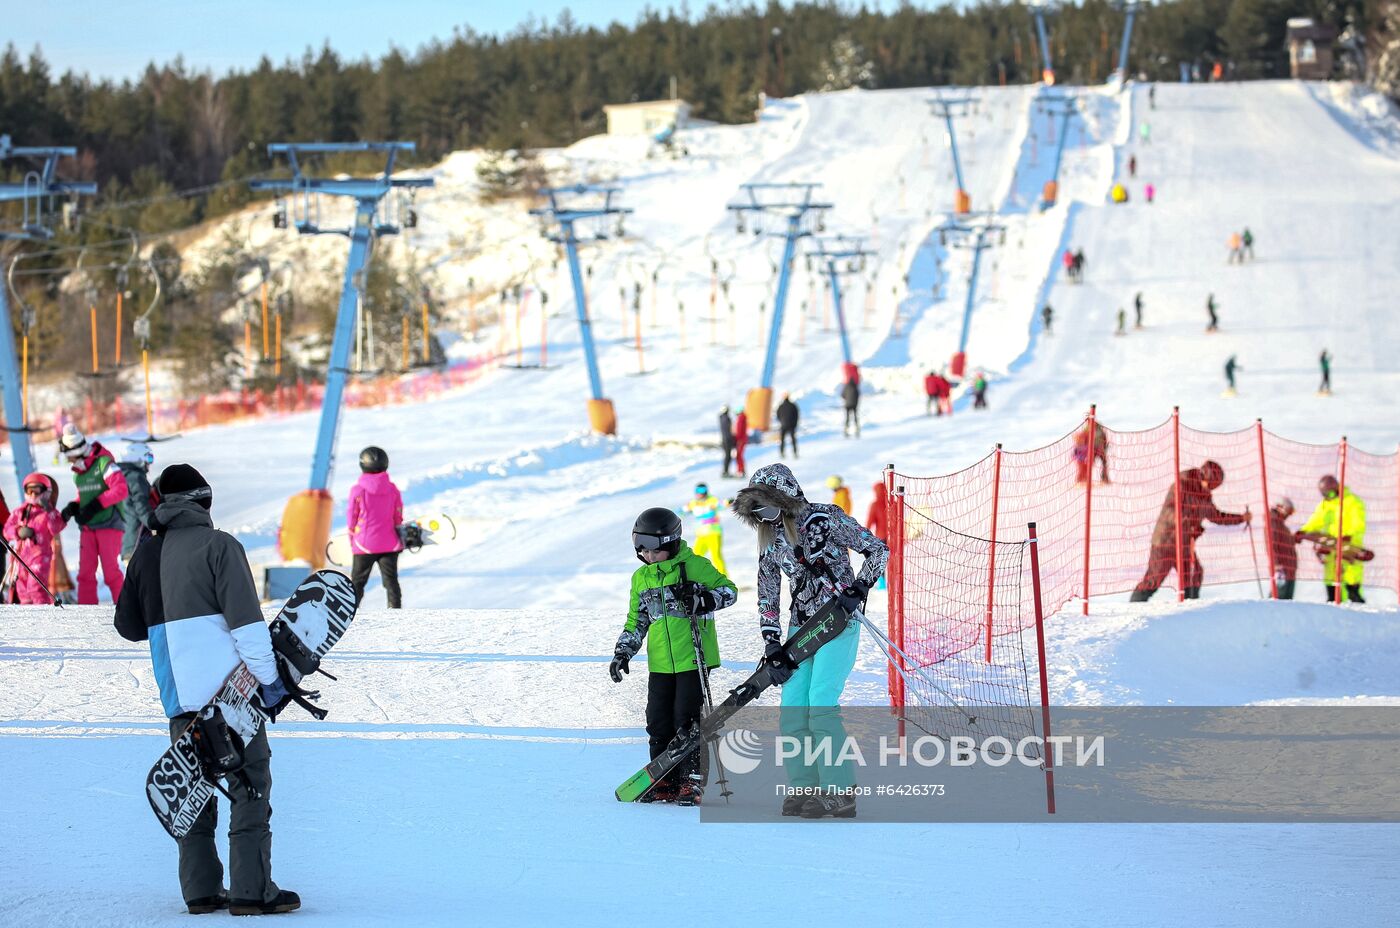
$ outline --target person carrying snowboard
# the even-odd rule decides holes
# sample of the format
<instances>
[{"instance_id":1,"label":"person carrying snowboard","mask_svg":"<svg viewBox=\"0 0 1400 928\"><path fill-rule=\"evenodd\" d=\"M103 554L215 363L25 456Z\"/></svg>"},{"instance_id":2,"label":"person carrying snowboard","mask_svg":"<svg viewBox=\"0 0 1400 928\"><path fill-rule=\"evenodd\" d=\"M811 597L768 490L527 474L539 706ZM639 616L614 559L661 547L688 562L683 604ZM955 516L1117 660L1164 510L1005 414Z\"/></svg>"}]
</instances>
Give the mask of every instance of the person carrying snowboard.
<instances>
[{"instance_id":1,"label":"person carrying snowboard","mask_svg":"<svg viewBox=\"0 0 1400 928\"><path fill-rule=\"evenodd\" d=\"M718 421L721 449L724 456L722 477L727 478L731 476L731 466L735 447L734 424L731 418L729 406L725 405L721 409Z\"/></svg>"},{"instance_id":2,"label":"person carrying snowboard","mask_svg":"<svg viewBox=\"0 0 1400 928\"><path fill-rule=\"evenodd\" d=\"M889 552L886 544L834 505L810 503L793 474L784 464L772 464L757 470L747 487L738 493L732 507L739 519L756 531L759 557L757 584L760 633L772 683L783 687L781 727L785 735L838 746L845 743L845 732L837 706L859 650L859 622L851 621L843 632L795 669L788 663L782 648L781 596L783 576L788 578L790 632L821 612L834 597L847 612L863 611L869 591L884 574ZM854 776L847 764L800 765L795 762L787 770L790 785L799 790L783 799L783 815L855 817ZM865 558L858 573L851 568L850 551L858 552Z\"/></svg>"},{"instance_id":3,"label":"person carrying snowboard","mask_svg":"<svg viewBox=\"0 0 1400 928\"><path fill-rule=\"evenodd\" d=\"M792 401L789 393L784 393L783 398L776 410L776 417L780 427L780 456L786 458L787 443L791 441L794 458L798 458L798 452L796 432L800 416L799 407Z\"/></svg>"},{"instance_id":4,"label":"person carrying snowboard","mask_svg":"<svg viewBox=\"0 0 1400 928\"><path fill-rule=\"evenodd\" d=\"M841 394L845 415L843 426L843 437L850 437L850 429L854 427L856 439L860 438L860 426L858 412L860 397L860 389L857 377L847 377L842 387Z\"/></svg>"},{"instance_id":5,"label":"person carrying snowboard","mask_svg":"<svg viewBox=\"0 0 1400 928\"><path fill-rule=\"evenodd\" d=\"M79 496L61 509L65 523L76 518L80 526L80 553L78 583L78 604L97 605L97 573L100 560L103 578L114 602L118 599L124 580L119 558L121 550L125 512L123 501L129 496L126 481L113 456L98 442L89 442L73 423L67 423L59 439L59 450L70 463Z\"/></svg>"},{"instance_id":6,"label":"person carrying snowboard","mask_svg":"<svg viewBox=\"0 0 1400 928\"><path fill-rule=\"evenodd\" d=\"M124 518L121 557L128 564L138 543L151 534L151 521L156 503L148 478L149 469L154 459L149 446L143 442L133 442L128 445L119 466L128 490L127 502L124 507Z\"/></svg>"},{"instance_id":7,"label":"person carrying snowboard","mask_svg":"<svg viewBox=\"0 0 1400 928\"><path fill-rule=\"evenodd\" d=\"M1297 569L1297 541L1292 530L1287 527L1286 520L1294 514L1295 508L1290 498L1282 497L1271 506L1269 512L1269 536L1275 575L1274 579L1277 598L1281 600L1292 600L1294 595Z\"/></svg>"},{"instance_id":8,"label":"person carrying snowboard","mask_svg":"<svg viewBox=\"0 0 1400 928\"><path fill-rule=\"evenodd\" d=\"M154 485L160 500L154 514L156 534L137 547L115 609L114 627L126 641L148 641L157 685L174 744L241 661L258 681L264 706L275 705L286 696L244 548L233 536L214 528L210 514L213 490L196 468L179 462L166 467ZM215 837L218 800L214 797L179 844L179 883L189 914L206 914L227 908L232 915L280 914L300 908L298 894L280 889L271 876L270 752L265 725L245 746L242 773L258 796L235 786L229 822L229 888L226 892Z\"/></svg>"},{"instance_id":9,"label":"person carrying snowboard","mask_svg":"<svg viewBox=\"0 0 1400 928\"><path fill-rule=\"evenodd\" d=\"M693 498L685 505L684 510L696 520L697 526L693 550L696 555L707 559L723 574L728 574L722 552L723 532L719 517L719 511L722 504L711 492L707 484L700 483L695 486Z\"/></svg>"},{"instance_id":10,"label":"person carrying snowboard","mask_svg":"<svg viewBox=\"0 0 1400 928\"><path fill-rule=\"evenodd\" d=\"M1247 510L1242 514L1221 512L1214 504L1211 494L1225 481L1224 469L1215 461L1208 460L1199 468L1193 468L1180 472L1179 479L1181 491L1181 521L1186 530L1182 541L1182 560L1185 577L1179 578L1185 599L1198 599L1204 576L1203 569L1195 550L1195 543L1204 532L1204 520L1221 525L1236 525L1251 522L1252 514ZM1153 532L1147 570L1130 597L1130 602L1147 602L1176 565L1177 522L1176 493L1177 486L1174 482L1167 492Z\"/></svg>"},{"instance_id":11,"label":"person carrying snowboard","mask_svg":"<svg viewBox=\"0 0 1400 928\"><path fill-rule=\"evenodd\" d=\"M630 661L646 645L649 672L646 723L651 759L661 755L677 734L700 720L705 709L702 686L707 683L709 669L721 665L713 613L737 602L737 586L704 557L691 550L682 537L681 519L669 509L657 507L645 510L636 518L632 533L633 548L642 565L632 574L629 612L608 669L613 683L621 683L623 674L630 674ZM642 801L700 805L708 770L708 750L698 750L672 774L679 782L668 777L656 785ZM698 666L693 621L698 624L704 668Z\"/></svg>"},{"instance_id":12,"label":"person carrying snowboard","mask_svg":"<svg viewBox=\"0 0 1400 928\"><path fill-rule=\"evenodd\" d=\"M1330 373L1332 357L1325 347L1319 357L1319 362L1321 370L1321 382L1318 389L1318 393L1322 395L1330 395L1331 391L1330 382Z\"/></svg>"},{"instance_id":13,"label":"person carrying snowboard","mask_svg":"<svg viewBox=\"0 0 1400 928\"><path fill-rule=\"evenodd\" d=\"M404 547L398 528L403 524L403 505L401 493L387 473L389 458L384 449L370 445L361 451L358 461L362 474L350 491L347 506L347 521L353 557L351 580L354 587L357 607L362 599L372 569L377 564L386 594L388 609L401 609L401 592L397 570L399 553Z\"/></svg>"},{"instance_id":14,"label":"person carrying snowboard","mask_svg":"<svg viewBox=\"0 0 1400 928\"><path fill-rule=\"evenodd\" d=\"M1366 508L1364 502L1347 487L1341 487L1335 475L1326 475L1319 480L1318 490L1322 498L1312 514L1294 535L1296 541L1310 540L1316 544L1315 550L1323 568L1323 576L1328 602L1337 602L1337 548L1342 547L1341 582L1350 601L1364 604L1362 589L1364 561L1346 557L1346 548L1362 548L1366 524Z\"/></svg>"},{"instance_id":15,"label":"person carrying snowboard","mask_svg":"<svg viewBox=\"0 0 1400 928\"><path fill-rule=\"evenodd\" d=\"M65 527L64 521L52 504L53 495L58 491L56 481L44 474L35 472L27 476L23 482L24 502L11 512L4 525L4 537L13 544L16 556L24 563L11 565L13 601L25 605L52 605L53 600L46 588L53 559L53 540Z\"/></svg>"}]
</instances>

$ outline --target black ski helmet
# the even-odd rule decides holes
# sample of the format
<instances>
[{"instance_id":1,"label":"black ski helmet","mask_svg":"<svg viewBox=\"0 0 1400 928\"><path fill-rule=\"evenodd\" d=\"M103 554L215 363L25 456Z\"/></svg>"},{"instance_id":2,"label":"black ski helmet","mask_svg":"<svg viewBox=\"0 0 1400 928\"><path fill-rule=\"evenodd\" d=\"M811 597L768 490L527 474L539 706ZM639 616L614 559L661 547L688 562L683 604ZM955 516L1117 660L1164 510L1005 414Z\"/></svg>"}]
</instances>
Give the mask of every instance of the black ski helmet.
<instances>
[{"instance_id":1,"label":"black ski helmet","mask_svg":"<svg viewBox=\"0 0 1400 928\"><path fill-rule=\"evenodd\" d=\"M653 507L642 512L635 521L632 533L633 544L639 558L641 550L655 550L659 548L665 550L669 558L673 557L679 549L682 532L682 523L680 517L672 510L661 507Z\"/></svg>"},{"instance_id":2,"label":"black ski helmet","mask_svg":"<svg viewBox=\"0 0 1400 928\"><path fill-rule=\"evenodd\" d=\"M387 471L389 464L388 454L381 448L376 446L369 446L362 450L359 457L359 464L363 473L381 473Z\"/></svg>"}]
</instances>

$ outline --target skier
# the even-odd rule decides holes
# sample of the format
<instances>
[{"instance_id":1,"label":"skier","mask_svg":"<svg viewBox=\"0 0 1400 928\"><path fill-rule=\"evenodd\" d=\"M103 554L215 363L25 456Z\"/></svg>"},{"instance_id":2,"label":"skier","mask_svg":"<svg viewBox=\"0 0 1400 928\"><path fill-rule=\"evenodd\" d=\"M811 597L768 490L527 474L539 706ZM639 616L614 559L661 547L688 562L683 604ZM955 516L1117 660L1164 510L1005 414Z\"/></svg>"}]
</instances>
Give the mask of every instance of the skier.
<instances>
[{"instance_id":1,"label":"skier","mask_svg":"<svg viewBox=\"0 0 1400 928\"><path fill-rule=\"evenodd\" d=\"M149 469L154 459L149 446L143 442L132 442L127 447L119 466L129 493L125 504L121 558L128 564L138 543L151 534L151 521L156 503L148 478Z\"/></svg>"},{"instance_id":2,"label":"skier","mask_svg":"<svg viewBox=\"0 0 1400 928\"><path fill-rule=\"evenodd\" d=\"M708 485L702 482L694 486L694 497L684 506L684 511L688 513L696 520L698 527L695 533L694 553L709 560L723 574L727 574L727 568L722 554L723 538L723 530L719 518L719 511L722 504L710 491Z\"/></svg>"},{"instance_id":3,"label":"skier","mask_svg":"<svg viewBox=\"0 0 1400 928\"><path fill-rule=\"evenodd\" d=\"M1128 163L1130 178L1135 178L1137 165L1137 160L1135 155L1130 155Z\"/></svg>"},{"instance_id":4,"label":"skier","mask_svg":"<svg viewBox=\"0 0 1400 928\"><path fill-rule=\"evenodd\" d=\"M1229 237L1227 242L1229 251L1227 264L1243 263L1243 246L1241 234L1237 232L1232 232Z\"/></svg>"},{"instance_id":5,"label":"skier","mask_svg":"<svg viewBox=\"0 0 1400 928\"><path fill-rule=\"evenodd\" d=\"M735 456L735 461L738 477L746 477L745 451L749 438L746 410L741 409L733 423L733 437Z\"/></svg>"},{"instance_id":6,"label":"skier","mask_svg":"<svg viewBox=\"0 0 1400 928\"><path fill-rule=\"evenodd\" d=\"M4 537L14 545L16 555L29 569L17 563L11 567L14 582L11 591L13 601L26 605L52 605L52 600L44 588L49 578L53 554L53 541L66 524L51 502L58 486L53 479L42 473L32 473L23 480L24 503L11 512L4 525Z\"/></svg>"},{"instance_id":7,"label":"skier","mask_svg":"<svg viewBox=\"0 0 1400 928\"><path fill-rule=\"evenodd\" d=\"M1214 299L1213 293L1208 295L1207 306L1206 306L1209 318L1209 323L1206 329L1207 332L1214 332L1218 331L1218 320L1217 305Z\"/></svg>"},{"instance_id":8,"label":"skier","mask_svg":"<svg viewBox=\"0 0 1400 928\"><path fill-rule=\"evenodd\" d=\"M1319 357L1322 378L1318 391L1319 395L1330 395L1331 391L1330 382L1330 371L1332 358L1325 347Z\"/></svg>"},{"instance_id":9,"label":"skier","mask_svg":"<svg viewBox=\"0 0 1400 928\"><path fill-rule=\"evenodd\" d=\"M1076 281L1082 283L1086 264L1086 258L1083 249L1080 248L1075 251L1074 260L1075 273Z\"/></svg>"},{"instance_id":10,"label":"skier","mask_svg":"<svg viewBox=\"0 0 1400 928\"><path fill-rule=\"evenodd\" d=\"M1143 293L1140 291L1136 293L1134 301L1135 315L1135 329L1143 329L1143 312L1144 306Z\"/></svg>"},{"instance_id":11,"label":"skier","mask_svg":"<svg viewBox=\"0 0 1400 928\"><path fill-rule=\"evenodd\" d=\"M976 409L984 409L988 408L986 400L986 392L988 385L988 381L983 372L980 371L975 374L972 386L972 391L974 395L974 402L973 407Z\"/></svg>"},{"instance_id":12,"label":"skier","mask_svg":"<svg viewBox=\"0 0 1400 928\"><path fill-rule=\"evenodd\" d=\"M681 519L668 509L656 507L643 511L635 521L632 533L633 548L642 565L632 575L629 614L614 649L608 675L618 684L645 641L649 669L646 723L651 758L657 757L680 731L699 721L704 710L702 685L708 678L708 670L721 665L713 613L737 602L737 589L732 581L702 556L692 551L683 539ZM688 806L700 804L707 775L708 751L698 750L674 774L681 782L667 779L656 785L643 801L670 802ZM698 622L705 669L698 668L692 621Z\"/></svg>"},{"instance_id":13,"label":"skier","mask_svg":"<svg viewBox=\"0 0 1400 928\"><path fill-rule=\"evenodd\" d=\"M1269 542L1271 546L1275 576L1274 581L1278 600L1292 600L1295 589L1297 566L1297 541L1292 530L1287 527L1286 520L1294 514L1295 508L1290 498L1282 497L1269 509Z\"/></svg>"},{"instance_id":14,"label":"skier","mask_svg":"<svg viewBox=\"0 0 1400 928\"><path fill-rule=\"evenodd\" d=\"M1366 527L1366 506L1348 487L1342 488L1334 475L1326 475L1319 480L1318 489L1322 499L1309 518L1293 536L1298 541L1308 540L1317 543L1315 551L1323 567L1323 578L1329 602L1336 602L1337 548L1343 548L1341 579L1349 601L1363 603L1362 589L1364 562L1346 557L1346 548L1361 548Z\"/></svg>"},{"instance_id":15,"label":"skier","mask_svg":"<svg viewBox=\"0 0 1400 928\"><path fill-rule=\"evenodd\" d=\"M1154 202L1156 189L1154 184L1149 182L1145 185L1144 190L1145 200L1149 205Z\"/></svg>"},{"instance_id":16,"label":"skier","mask_svg":"<svg viewBox=\"0 0 1400 928\"><path fill-rule=\"evenodd\" d=\"M926 416L934 414L934 408L937 403L939 391L939 378L937 373L930 370L924 379L924 384L926 395ZM938 404L938 415L942 416L942 406Z\"/></svg>"},{"instance_id":17,"label":"skier","mask_svg":"<svg viewBox=\"0 0 1400 928\"><path fill-rule=\"evenodd\" d=\"M160 500L154 515L156 534L135 549L129 578L116 602L114 627L128 641L148 640L162 704L169 719L173 744L241 661L259 682L262 704L270 707L286 697L244 548L233 536L213 528L211 517L212 489L196 468L179 462L165 467L155 484ZM229 822L229 890L223 888L223 867L216 848L217 796L178 843L180 886L189 914L206 914L227 908L232 915L278 914L301 907L297 893L280 889L271 877L270 752L265 725L244 747L242 773L259 798L235 788Z\"/></svg>"},{"instance_id":18,"label":"skier","mask_svg":"<svg viewBox=\"0 0 1400 928\"><path fill-rule=\"evenodd\" d=\"M845 733L837 705L856 658L859 642L859 623L854 621L836 638L795 669L784 658L780 612L782 576L789 577L789 629L794 631L836 597L848 612L864 611L867 594L884 572L888 556L888 545L835 506L808 503L793 473L783 464L772 464L759 469L731 506L738 517L757 532L759 560L757 584L760 628L765 644L764 654L773 683L782 686L782 733L818 744L844 745ZM800 790L783 799L783 815L854 817L853 775L847 765L827 763L816 766L791 766L787 770L790 784ZM849 556L851 549L865 556L859 574L853 571ZM802 795L819 789L820 795Z\"/></svg>"},{"instance_id":19,"label":"skier","mask_svg":"<svg viewBox=\"0 0 1400 928\"><path fill-rule=\"evenodd\" d=\"M1062 260L1066 276L1071 282L1075 282L1075 273L1074 254L1072 250L1067 248L1063 253Z\"/></svg>"},{"instance_id":20,"label":"skier","mask_svg":"<svg viewBox=\"0 0 1400 928\"><path fill-rule=\"evenodd\" d=\"M719 422L720 442L724 457L722 477L727 478L731 476L730 472L732 459L735 448L734 425L730 415L730 407L726 405L721 408L719 416Z\"/></svg>"},{"instance_id":21,"label":"skier","mask_svg":"<svg viewBox=\"0 0 1400 928\"><path fill-rule=\"evenodd\" d=\"M827 479L827 486L833 492L832 504L840 509L848 515L852 514L852 504L850 491L840 476L834 475Z\"/></svg>"},{"instance_id":22,"label":"skier","mask_svg":"<svg viewBox=\"0 0 1400 928\"><path fill-rule=\"evenodd\" d=\"M785 458L787 443L791 440L794 458L798 458L796 431L800 417L799 407L792 401L789 393L784 393L783 398L776 410L776 415L780 428L780 455Z\"/></svg>"},{"instance_id":23,"label":"skier","mask_svg":"<svg viewBox=\"0 0 1400 928\"><path fill-rule=\"evenodd\" d=\"M1237 363L1236 356L1231 354L1224 366L1224 372L1227 382L1227 395L1232 396L1236 394L1236 382L1235 377L1236 371L1243 370Z\"/></svg>"},{"instance_id":24,"label":"skier","mask_svg":"<svg viewBox=\"0 0 1400 928\"><path fill-rule=\"evenodd\" d=\"M1253 247L1254 238L1249 228L1245 227L1241 236L1241 243L1242 247L1241 254L1241 263L1247 258L1252 261L1255 257Z\"/></svg>"},{"instance_id":25,"label":"skier","mask_svg":"<svg viewBox=\"0 0 1400 928\"><path fill-rule=\"evenodd\" d=\"M355 592L357 608L361 600L372 569L377 564L386 594L388 609L401 609L401 591L397 570L399 553L404 547L399 527L404 523L402 495L387 473L389 458L384 449L369 445L359 454L359 464L362 474L350 491L347 506L347 522L353 556L351 577Z\"/></svg>"},{"instance_id":26,"label":"skier","mask_svg":"<svg viewBox=\"0 0 1400 928\"><path fill-rule=\"evenodd\" d=\"M845 417L843 425L843 437L849 437L852 425L854 425L856 439L860 437L860 427L858 413L858 408L860 397L860 387L856 378L847 378L842 388L841 394L845 412Z\"/></svg>"},{"instance_id":27,"label":"skier","mask_svg":"<svg viewBox=\"0 0 1400 928\"><path fill-rule=\"evenodd\" d=\"M1042 309L1041 314L1044 328L1046 335L1052 335L1053 308L1047 303Z\"/></svg>"},{"instance_id":28,"label":"skier","mask_svg":"<svg viewBox=\"0 0 1400 928\"><path fill-rule=\"evenodd\" d=\"M1204 520L1221 525L1234 525L1251 522L1252 514L1247 511L1242 514L1221 512L1213 503L1212 494L1224 481L1224 469L1215 461L1208 460L1200 467L1182 471L1179 476L1181 491L1181 520L1186 532L1182 542L1182 560L1185 576L1178 579L1186 599L1198 599L1203 579L1203 569L1195 550L1195 542L1204 532ZM1147 570L1130 597L1130 602L1147 602L1176 565L1177 521L1175 482L1168 490L1153 532Z\"/></svg>"},{"instance_id":29,"label":"skier","mask_svg":"<svg viewBox=\"0 0 1400 928\"><path fill-rule=\"evenodd\" d=\"M1126 312L1121 306L1117 312L1117 327L1115 333L1116 336L1121 336L1126 334Z\"/></svg>"},{"instance_id":30,"label":"skier","mask_svg":"<svg viewBox=\"0 0 1400 928\"><path fill-rule=\"evenodd\" d=\"M1155 84L1149 85L1148 91L1149 107L1151 110L1155 110Z\"/></svg>"},{"instance_id":31,"label":"skier","mask_svg":"<svg viewBox=\"0 0 1400 928\"><path fill-rule=\"evenodd\" d=\"M1090 477L1094 460L1098 460L1100 464L1100 481L1106 484L1110 482L1108 474L1107 461L1108 438L1104 427L1095 420L1092 441L1088 422L1076 435L1072 456L1076 463L1076 482L1080 484L1086 483Z\"/></svg>"},{"instance_id":32,"label":"skier","mask_svg":"<svg viewBox=\"0 0 1400 928\"><path fill-rule=\"evenodd\" d=\"M70 463L79 496L60 510L65 523L76 519L81 527L78 587L78 604L97 605L97 571L100 560L103 578L115 603L119 596L124 580L119 560L125 514L123 502L128 496L127 484L112 455L98 442L89 442L73 423L67 423L60 437L59 449Z\"/></svg>"},{"instance_id":33,"label":"skier","mask_svg":"<svg viewBox=\"0 0 1400 928\"><path fill-rule=\"evenodd\" d=\"M1141 142L1144 145L1150 144L1150 125L1147 121L1143 121L1140 125L1139 134Z\"/></svg>"}]
</instances>

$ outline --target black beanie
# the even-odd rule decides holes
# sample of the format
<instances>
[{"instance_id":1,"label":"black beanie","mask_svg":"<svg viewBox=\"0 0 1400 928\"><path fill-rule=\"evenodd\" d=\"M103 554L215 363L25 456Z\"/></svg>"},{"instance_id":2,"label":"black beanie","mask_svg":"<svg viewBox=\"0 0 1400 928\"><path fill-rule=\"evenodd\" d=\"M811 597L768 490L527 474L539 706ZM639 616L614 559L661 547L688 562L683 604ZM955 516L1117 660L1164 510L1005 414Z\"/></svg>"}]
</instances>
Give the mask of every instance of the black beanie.
<instances>
[{"instance_id":1,"label":"black beanie","mask_svg":"<svg viewBox=\"0 0 1400 928\"><path fill-rule=\"evenodd\" d=\"M212 506L212 490L209 484L196 468L188 464L176 463L166 467L156 481L155 489L163 501L173 501L179 499L186 499L197 502L207 510Z\"/></svg>"}]
</instances>

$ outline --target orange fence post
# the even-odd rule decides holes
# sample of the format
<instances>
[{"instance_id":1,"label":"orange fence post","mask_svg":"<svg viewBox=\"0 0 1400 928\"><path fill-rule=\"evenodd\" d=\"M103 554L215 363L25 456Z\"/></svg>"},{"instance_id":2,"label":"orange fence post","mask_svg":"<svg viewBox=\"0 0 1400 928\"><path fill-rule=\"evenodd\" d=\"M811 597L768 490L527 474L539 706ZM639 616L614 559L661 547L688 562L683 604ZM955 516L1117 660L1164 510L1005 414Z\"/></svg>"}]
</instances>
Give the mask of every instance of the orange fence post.
<instances>
[{"instance_id":1,"label":"orange fence post","mask_svg":"<svg viewBox=\"0 0 1400 928\"><path fill-rule=\"evenodd\" d=\"M92 359L92 372L95 376L99 370L98 338L97 317L97 312L94 304L90 308L91 347Z\"/></svg>"},{"instance_id":2,"label":"orange fence post","mask_svg":"<svg viewBox=\"0 0 1400 928\"><path fill-rule=\"evenodd\" d=\"M1092 510L1092 492L1096 447L1096 404L1091 404L1087 419L1088 438L1086 450L1087 455L1086 470L1084 542L1083 565L1083 593L1082 614L1087 616L1089 612L1089 603L1091 574L1090 569Z\"/></svg>"},{"instance_id":3,"label":"orange fence post","mask_svg":"<svg viewBox=\"0 0 1400 928\"><path fill-rule=\"evenodd\" d=\"M1269 572L1269 580L1270 598L1278 599L1275 558L1272 539L1270 499L1268 489L1266 458L1262 424L1262 419L1256 418L1256 431L1261 477L1261 485L1263 498L1264 532Z\"/></svg>"},{"instance_id":4,"label":"orange fence post","mask_svg":"<svg viewBox=\"0 0 1400 928\"><path fill-rule=\"evenodd\" d=\"M262 343L262 356L263 360L267 360L269 356L269 339L267 282L264 280L261 285L261 315L262 323L261 327Z\"/></svg>"},{"instance_id":5,"label":"orange fence post","mask_svg":"<svg viewBox=\"0 0 1400 928\"><path fill-rule=\"evenodd\" d=\"M429 364L431 360L430 343L430 327L429 306L426 301L421 304L422 351L422 361L424 365Z\"/></svg>"},{"instance_id":6,"label":"orange fence post","mask_svg":"<svg viewBox=\"0 0 1400 928\"><path fill-rule=\"evenodd\" d=\"M988 585L987 594L986 617L985 662L990 663L992 655L995 571L996 565L997 526L999 503L999 492L1002 452L1002 446L999 442L994 448L993 481L993 492L989 548Z\"/></svg>"},{"instance_id":7,"label":"orange fence post","mask_svg":"<svg viewBox=\"0 0 1400 928\"><path fill-rule=\"evenodd\" d=\"M1342 529L1345 512L1344 508L1346 487L1347 437L1342 435L1339 445L1340 467L1337 523L1335 544L1333 556L1334 562L1334 580L1335 586L1334 603L1340 605L1343 601L1342 570L1344 546Z\"/></svg>"},{"instance_id":8,"label":"orange fence post","mask_svg":"<svg viewBox=\"0 0 1400 928\"><path fill-rule=\"evenodd\" d=\"M114 364L120 368L121 362L122 311L123 307L123 296L120 288L117 293L116 310L116 321L114 333Z\"/></svg>"},{"instance_id":9,"label":"orange fence post","mask_svg":"<svg viewBox=\"0 0 1400 928\"><path fill-rule=\"evenodd\" d=\"M1177 574L1178 602L1184 602L1185 597L1184 560L1183 554L1181 480L1179 407L1173 407L1172 417L1173 437L1175 528L1175 565Z\"/></svg>"}]
</instances>

